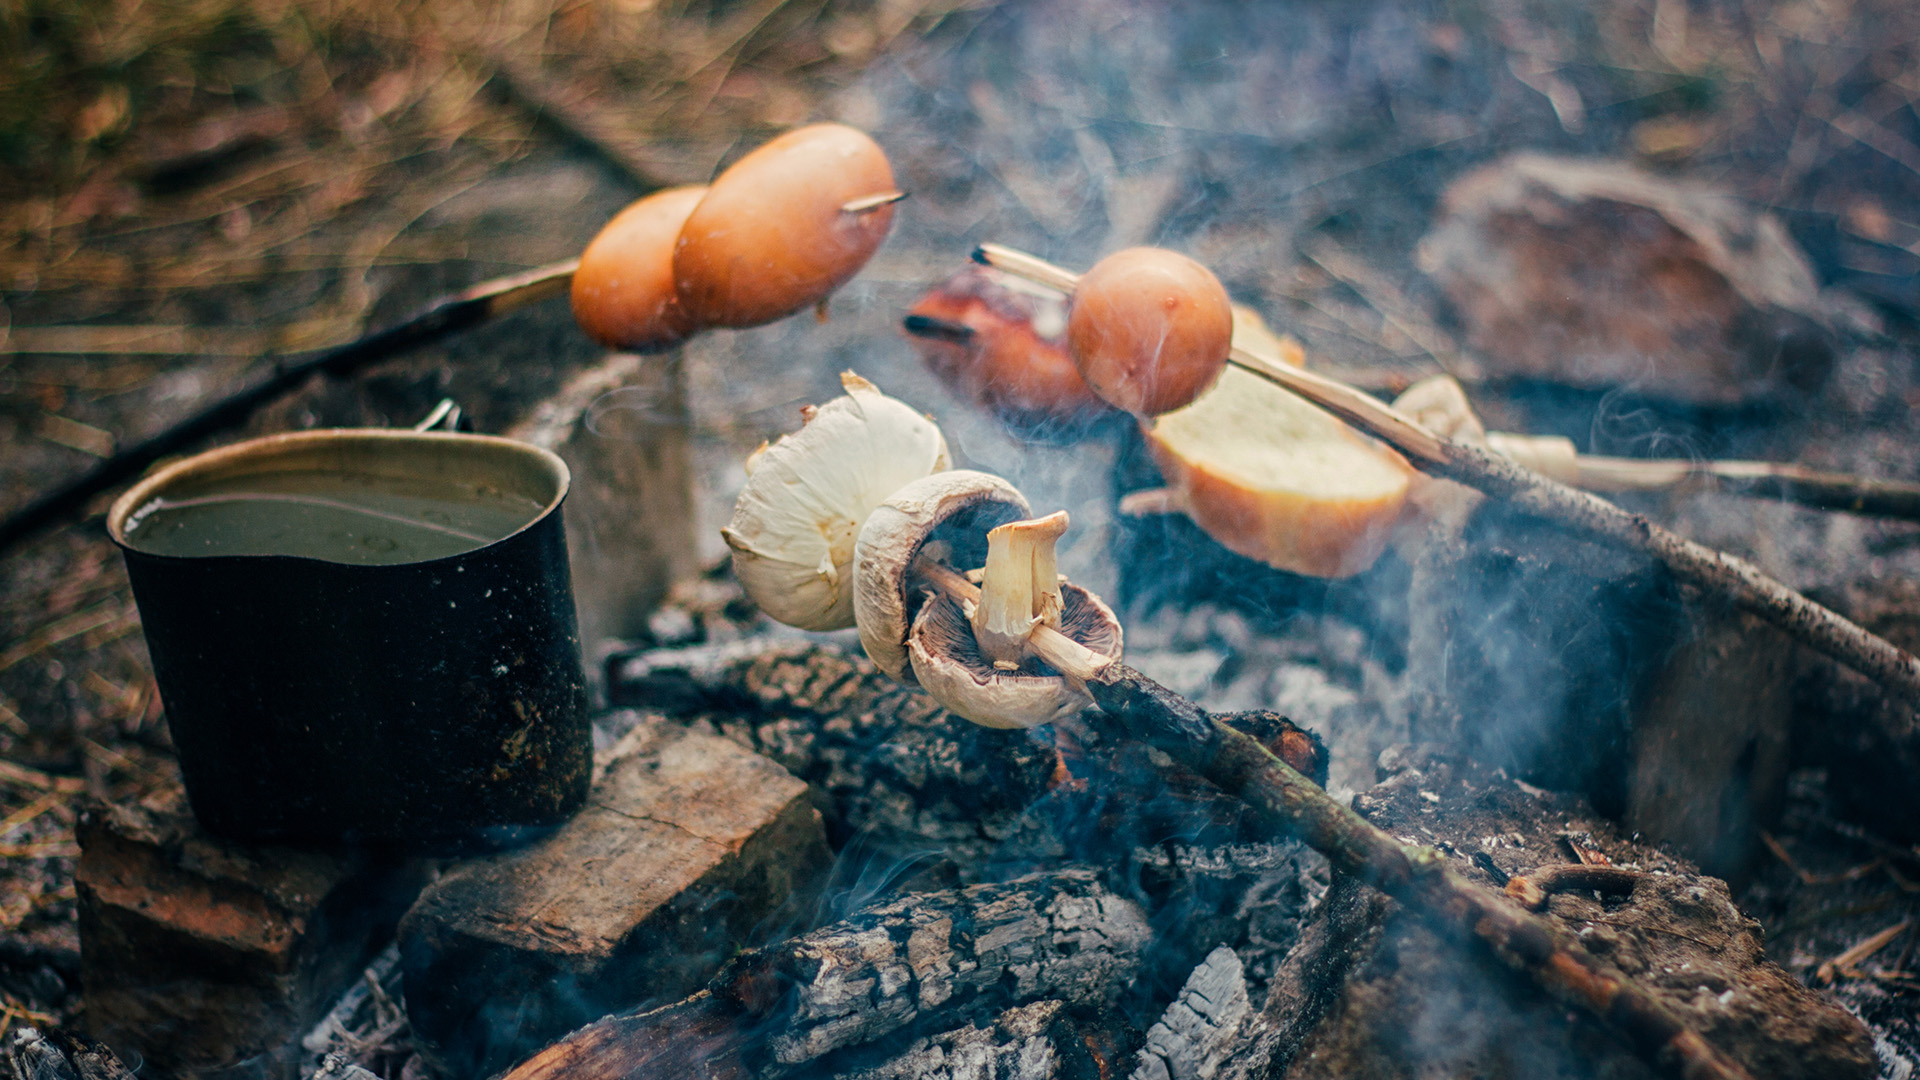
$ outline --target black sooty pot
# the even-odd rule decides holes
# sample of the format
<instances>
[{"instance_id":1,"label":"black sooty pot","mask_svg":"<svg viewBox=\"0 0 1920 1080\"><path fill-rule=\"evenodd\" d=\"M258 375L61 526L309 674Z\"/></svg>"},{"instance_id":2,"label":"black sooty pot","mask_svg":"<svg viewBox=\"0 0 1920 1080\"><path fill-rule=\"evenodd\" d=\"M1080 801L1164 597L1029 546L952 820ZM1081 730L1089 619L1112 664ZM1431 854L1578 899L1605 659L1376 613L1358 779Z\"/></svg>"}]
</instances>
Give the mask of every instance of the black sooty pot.
<instances>
[{"instance_id":1,"label":"black sooty pot","mask_svg":"<svg viewBox=\"0 0 1920 1080\"><path fill-rule=\"evenodd\" d=\"M564 463L550 452L502 438L437 432L342 430L273 436L201 454L149 476L114 504L108 529L123 551L192 809L211 832L244 839L450 853L510 846L563 822L583 804L590 780L591 743L583 672L560 509L571 479ZM276 474L329 472L477 484L540 507L530 523L476 549L426 561L365 565L286 555L171 555L143 551L128 541L129 520L173 493Z\"/></svg>"}]
</instances>

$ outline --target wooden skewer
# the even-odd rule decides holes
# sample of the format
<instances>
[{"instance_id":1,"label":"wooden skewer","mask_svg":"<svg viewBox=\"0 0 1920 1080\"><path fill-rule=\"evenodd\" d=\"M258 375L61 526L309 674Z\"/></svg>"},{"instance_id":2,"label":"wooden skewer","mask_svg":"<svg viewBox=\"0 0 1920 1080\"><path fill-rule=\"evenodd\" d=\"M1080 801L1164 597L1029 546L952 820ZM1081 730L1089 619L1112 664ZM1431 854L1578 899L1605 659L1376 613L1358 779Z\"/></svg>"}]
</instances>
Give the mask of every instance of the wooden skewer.
<instances>
[{"instance_id":1,"label":"wooden skewer","mask_svg":"<svg viewBox=\"0 0 1920 1080\"><path fill-rule=\"evenodd\" d=\"M1639 984L1585 950L1572 934L1463 876L1436 850L1404 844L1328 794L1251 737L1214 718L1198 706L1115 659L1089 649L1043 623L1026 639L1031 652L1088 690L1097 705L1134 735L1248 804L1276 830L1294 834L1326 856L1333 865L1400 900L1443 934L1459 940L1478 939L1506 964L1525 973L1557 999L1589 1011L1628 1042L1646 1061L1674 1077L1742 1080L1750 1075ZM980 589L947 565L922 556L914 569L937 593L962 605L979 603Z\"/></svg>"},{"instance_id":2,"label":"wooden skewer","mask_svg":"<svg viewBox=\"0 0 1920 1080\"><path fill-rule=\"evenodd\" d=\"M867 213L903 200L909 196L908 192L896 190L851 200L842 205L841 212L853 214Z\"/></svg>"},{"instance_id":3,"label":"wooden skewer","mask_svg":"<svg viewBox=\"0 0 1920 1080\"><path fill-rule=\"evenodd\" d=\"M338 347L289 364L279 364L263 378L101 462L75 479L42 494L0 520L0 552L63 516L77 510L107 488L136 475L162 457L182 451L210 435L243 422L253 412L291 390L318 372L340 378L366 365L412 349L567 290L579 262L578 258L486 281L437 300L404 321Z\"/></svg>"},{"instance_id":4,"label":"wooden skewer","mask_svg":"<svg viewBox=\"0 0 1920 1080\"><path fill-rule=\"evenodd\" d=\"M1878 682L1910 706L1920 706L1920 659L1782 584L1743 559L1705 547L1596 496L1546 478L1490 450L1459 443L1436 434L1368 394L1315 373L1235 348L1228 361L1308 400L1395 448L1423 471L1459 482L1559 525L1648 554L1680 579L1761 617L1803 643ZM1069 293L1077 285L1078 275L1022 252L989 243L975 250L976 261ZM1911 742L1920 732L1913 707L1898 712L1885 736L1896 743Z\"/></svg>"},{"instance_id":5,"label":"wooden skewer","mask_svg":"<svg viewBox=\"0 0 1920 1080\"><path fill-rule=\"evenodd\" d=\"M1532 436L1488 431L1487 447L1552 479L1593 492L1663 491L1689 485L1869 516L1920 521L1920 485L1820 471L1795 464L1732 460L1634 459L1577 453L1571 440L1557 436Z\"/></svg>"}]
</instances>

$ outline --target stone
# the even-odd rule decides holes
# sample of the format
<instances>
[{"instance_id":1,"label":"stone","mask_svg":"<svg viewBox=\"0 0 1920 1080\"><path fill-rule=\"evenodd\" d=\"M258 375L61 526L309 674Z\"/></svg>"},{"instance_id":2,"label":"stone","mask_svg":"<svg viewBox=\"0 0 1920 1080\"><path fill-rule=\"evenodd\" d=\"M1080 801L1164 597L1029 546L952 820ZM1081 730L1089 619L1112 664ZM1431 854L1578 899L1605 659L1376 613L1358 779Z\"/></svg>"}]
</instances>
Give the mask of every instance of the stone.
<instances>
[{"instance_id":1,"label":"stone","mask_svg":"<svg viewBox=\"0 0 1920 1080\"><path fill-rule=\"evenodd\" d=\"M755 927L799 914L832 861L817 812L808 800L807 786L773 762L718 736L699 733L656 717L642 719L614 748L584 810L556 833L524 849L456 864L424 892L402 922L400 940L405 998L412 1025L443 1074L459 1078L495 1072L582 1024L620 1008L677 999L702 985L737 949L752 943Z\"/></svg>"},{"instance_id":2,"label":"stone","mask_svg":"<svg viewBox=\"0 0 1920 1080\"><path fill-rule=\"evenodd\" d=\"M1810 264L1775 217L1752 211L1727 191L1650 174L1626 163L1519 154L1482 167L1456 180L1443 194L1438 219L1418 247L1418 264L1443 288L1489 376L1539 380L1598 390L1628 387L1648 396L1713 406L1736 406L1818 388L1833 364L1833 337L1821 312L1817 281Z\"/></svg>"},{"instance_id":3,"label":"stone","mask_svg":"<svg viewBox=\"0 0 1920 1080\"><path fill-rule=\"evenodd\" d=\"M183 1076L247 1063L243 1075L289 1077L297 1067L297 1036L313 1023L386 940L425 880L423 863L383 860L365 855L248 844L212 837L192 817L183 788L171 784L137 803L85 805L76 830L82 851L76 874L86 1023L96 1037L121 1050L137 1053L155 1070Z\"/></svg>"},{"instance_id":4,"label":"stone","mask_svg":"<svg viewBox=\"0 0 1920 1080\"><path fill-rule=\"evenodd\" d=\"M670 585L697 570L688 416L680 365L657 356L615 353L572 377L504 434L556 452L568 464L573 482L564 509L570 563L583 642L646 636L646 616L666 595Z\"/></svg>"},{"instance_id":5,"label":"stone","mask_svg":"<svg viewBox=\"0 0 1920 1080\"><path fill-rule=\"evenodd\" d=\"M1879 685L1822 655L1803 648L1799 652L1801 670L1796 681L1795 707L1806 759L1828 769L1829 787L1850 814L1889 838L1909 842L1920 841L1920 786L1912 782L1920 772L1920 741L1914 707L1888 695ZM1813 592L1812 597L1908 652L1920 649L1920 582L1902 578L1865 578Z\"/></svg>"},{"instance_id":6,"label":"stone","mask_svg":"<svg viewBox=\"0 0 1920 1080\"><path fill-rule=\"evenodd\" d=\"M1790 759L1793 648L1780 630L1682 587L1650 560L1570 536L1489 501L1478 509L1462 541L1415 561L1406 674L1415 740L1451 745L1491 767L1500 767L1538 786L1584 793L1601 813L1680 849L1714 875L1740 880L1758 849L1758 834L1778 815Z\"/></svg>"}]
</instances>

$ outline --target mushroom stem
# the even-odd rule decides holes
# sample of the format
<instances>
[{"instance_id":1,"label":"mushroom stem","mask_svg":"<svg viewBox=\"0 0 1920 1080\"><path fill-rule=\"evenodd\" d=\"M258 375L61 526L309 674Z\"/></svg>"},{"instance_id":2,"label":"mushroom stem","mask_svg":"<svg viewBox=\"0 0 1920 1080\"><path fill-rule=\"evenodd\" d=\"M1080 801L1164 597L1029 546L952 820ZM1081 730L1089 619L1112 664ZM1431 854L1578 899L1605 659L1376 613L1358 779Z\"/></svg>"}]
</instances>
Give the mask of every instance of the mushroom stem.
<instances>
[{"instance_id":1,"label":"mushroom stem","mask_svg":"<svg viewBox=\"0 0 1920 1080\"><path fill-rule=\"evenodd\" d=\"M1660 1070L1675 1077L1750 1080L1748 1072L1694 1030L1662 1000L1589 952L1569 932L1462 876L1439 851L1400 842L1327 793L1256 740L1127 665L1082 646L1042 623L1026 638L1025 647L1064 674L1084 684L1099 708L1123 724L1129 733L1249 804L1272 828L1296 835L1327 857L1332 864L1395 897L1444 934L1459 939L1477 938L1505 963L1526 973L1557 999L1584 1008L1604 1022ZM922 581L963 606L980 603L981 591L958 572L924 554L914 565Z\"/></svg>"},{"instance_id":2,"label":"mushroom stem","mask_svg":"<svg viewBox=\"0 0 1920 1080\"><path fill-rule=\"evenodd\" d=\"M1460 482L1566 528L1642 552L1664 565L1675 577L1765 619L1794 638L1875 681L1910 707L1898 710L1880 735L1898 746L1920 739L1920 724L1912 707L1920 704L1920 659L1771 577L1746 560L1698 544L1588 492L1557 483L1494 452L1440 436L1368 394L1338 381L1235 347L1228 361L1299 395L1396 449L1424 472ZM1080 277L1028 254L988 243L977 248L973 257L983 264L1071 293Z\"/></svg>"},{"instance_id":3,"label":"mushroom stem","mask_svg":"<svg viewBox=\"0 0 1920 1080\"><path fill-rule=\"evenodd\" d=\"M1054 546L1069 524L1066 511L1058 511L1045 517L1009 523L990 530L980 598L968 611L975 638L984 654L1001 670L1015 670L1026 656L1028 640L1041 625L1058 630L1063 609Z\"/></svg>"},{"instance_id":4,"label":"mushroom stem","mask_svg":"<svg viewBox=\"0 0 1920 1080\"><path fill-rule=\"evenodd\" d=\"M1070 679L1083 683L1098 676L1100 672L1117 662L1111 657L1081 645L1056 628L1043 623L1034 627L1023 647ZM915 565L916 572L934 591L955 601L965 610L980 604L983 592L962 574L941 562L923 556Z\"/></svg>"}]
</instances>

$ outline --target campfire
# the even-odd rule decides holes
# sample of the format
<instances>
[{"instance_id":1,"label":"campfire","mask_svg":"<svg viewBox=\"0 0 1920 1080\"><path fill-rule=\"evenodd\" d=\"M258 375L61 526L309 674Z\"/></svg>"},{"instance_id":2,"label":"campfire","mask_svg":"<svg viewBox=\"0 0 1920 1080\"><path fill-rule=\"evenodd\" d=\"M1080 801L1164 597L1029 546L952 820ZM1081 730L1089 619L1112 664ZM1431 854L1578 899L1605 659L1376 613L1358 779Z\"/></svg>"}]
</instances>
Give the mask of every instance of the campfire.
<instances>
[{"instance_id":1,"label":"campfire","mask_svg":"<svg viewBox=\"0 0 1920 1080\"><path fill-rule=\"evenodd\" d=\"M1317 218L1250 179L1290 175L1278 119L1249 146L1203 126L1179 93L1114 129L1091 76L1120 63L1207 97L1171 31L1221 33L1240 13L1134 14L1108 58L1085 55L1097 5L1046 2L1030 11L934 15L814 112L733 131L722 150L600 206L566 243L196 406L9 506L0 542L26 552L100 509L129 644L141 641L143 751L94 742L94 767L0 756L6 856L36 891L0 929L0 1060L21 1080L651 1080L1452 1077L1901 1078L1920 1066L1920 796L1920 607L1910 322L1834 287L1789 222L1710 169L1676 170L1587 130L1612 122L1539 53L1503 62L1533 111L1580 154L1501 144L1385 166L1420 195L1369 225L1362 197ZM588 88L503 60L498 108L532 110L581 153L640 170ZM1473 30L1413 14L1368 32L1453 65L1472 55ZM1263 55L1306 58L1276 30L1334 32L1288 10L1243 16ZM509 357L487 393L448 375L491 341ZM365 397L399 372L439 372L374 410ZM0 676L62 640L50 632L0 654ZM841 12L816 29L845 35L881 15ZM1668 62L1688 48L1661 3Z\"/></svg>"}]
</instances>

